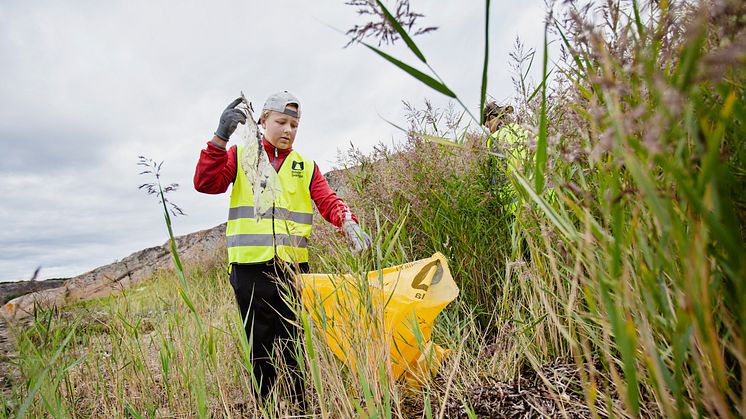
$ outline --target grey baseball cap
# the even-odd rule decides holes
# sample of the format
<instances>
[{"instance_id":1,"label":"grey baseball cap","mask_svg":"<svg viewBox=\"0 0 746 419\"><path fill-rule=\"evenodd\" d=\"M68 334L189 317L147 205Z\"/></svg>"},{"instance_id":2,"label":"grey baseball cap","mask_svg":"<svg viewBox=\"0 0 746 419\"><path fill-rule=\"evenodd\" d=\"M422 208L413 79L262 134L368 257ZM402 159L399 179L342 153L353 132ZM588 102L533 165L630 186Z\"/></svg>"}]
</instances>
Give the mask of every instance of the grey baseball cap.
<instances>
[{"instance_id":1,"label":"grey baseball cap","mask_svg":"<svg viewBox=\"0 0 746 419\"><path fill-rule=\"evenodd\" d=\"M300 101L294 96L287 91L283 91L270 95L267 99L263 107L263 110L267 110L279 112L300 119L301 114L300 109ZM297 106L297 112L291 109L286 109L289 104L293 104Z\"/></svg>"}]
</instances>

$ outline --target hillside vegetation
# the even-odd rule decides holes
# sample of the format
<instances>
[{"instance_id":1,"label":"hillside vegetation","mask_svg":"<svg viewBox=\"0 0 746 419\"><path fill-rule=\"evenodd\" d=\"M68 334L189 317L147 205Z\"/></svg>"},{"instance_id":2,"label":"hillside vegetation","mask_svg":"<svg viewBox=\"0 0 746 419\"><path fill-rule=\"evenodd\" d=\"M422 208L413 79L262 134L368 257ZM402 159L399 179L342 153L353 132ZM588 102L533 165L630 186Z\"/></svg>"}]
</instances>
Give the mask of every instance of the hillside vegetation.
<instances>
[{"instance_id":1,"label":"hillside vegetation","mask_svg":"<svg viewBox=\"0 0 746 419\"><path fill-rule=\"evenodd\" d=\"M350 148L343 157L346 199L377 238L374 250L353 256L332 228L320 221L314 224L312 271L357 274L443 252L462 293L437 319L433 340L452 351L436 376L419 389L393 382L387 373L387 353L374 354L375 362L354 372L335 359L305 312L295 304L302 335L296 345L306 390L304 406L284 397L287 383L263 404L254 399L248 346L222 262L159 274L146 284L123 295L37 315L32 325L15 331L18 349L12 386L3 394L0 417L225 417L309 415L329 417L746 417L746 300L745 236L746 232L746 2L722 1L601 2L584 7L566 1L564 15L548 18L547 40L561 43L561 55L554 63L518 46L512 57L516 75L515 120L532 133L524 150L501 149L504 158L486 152L486 135L474 125L461 131L462 111L410 108L411 130L398 146L378 146L371 154ZM528 81L528 65L544 63L544 80ZM460 133L451 143L433 139Z\"/></svg>"}]
</instances>

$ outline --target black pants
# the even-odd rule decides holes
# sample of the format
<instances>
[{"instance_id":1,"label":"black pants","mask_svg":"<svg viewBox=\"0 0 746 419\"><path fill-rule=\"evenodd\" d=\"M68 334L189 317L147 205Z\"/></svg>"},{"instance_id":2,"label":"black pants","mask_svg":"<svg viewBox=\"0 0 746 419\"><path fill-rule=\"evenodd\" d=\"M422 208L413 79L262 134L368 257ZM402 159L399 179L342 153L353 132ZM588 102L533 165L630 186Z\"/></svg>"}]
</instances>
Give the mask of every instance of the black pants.
<instances>
[{"instance_id":1,"label":"black pants","mask_svg":"<svg viewBox=\"0 0 746 419\"><path fill-rule=\"evenodd\" d=\"M283 346L282 356L286 364L292 371L298 367L294 352L294 345L290 340L297 336L297 328L286 320L294 320L294 312L282 298L283 284L287 284L293 290L293 269L298 269L303 273L309 272L308 263L301 263L296 268L283 262L270 261L265 263L245 265L233 264L230 276L230 282L233 287L242 320L245 320L245 331L248 338L252 337L252 362L256 378L260 384L260 396L267 396L277 378L277 373L271 358L275 342L279 342ZM300 379L292 379L293 389L298 397L302 394Z\"/></svg>"}]
</instances>

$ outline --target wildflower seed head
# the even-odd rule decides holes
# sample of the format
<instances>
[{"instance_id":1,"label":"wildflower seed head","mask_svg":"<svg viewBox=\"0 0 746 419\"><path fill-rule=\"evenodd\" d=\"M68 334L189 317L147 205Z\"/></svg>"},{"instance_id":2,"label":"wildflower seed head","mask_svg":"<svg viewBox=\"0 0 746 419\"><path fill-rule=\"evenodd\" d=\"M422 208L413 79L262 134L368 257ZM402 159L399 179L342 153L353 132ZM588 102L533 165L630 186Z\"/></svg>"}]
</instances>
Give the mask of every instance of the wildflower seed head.
<instances>
[{"instance_id":1,"label":"wildflower seed head","mask_svg":"<svg viewBox=\"0 0 746 419\"><path fill-rule=\"evenodd\" d=\"M371 37L378 39L378 45L395 43L400 37L393 25L389 22L383 11L374 0L347 0L345 4L356 8L357 15L366 16L371 20L360 25L356 25L345 33L352 38L346 46L359 42ZM411 36L416 36L437 30L437 27L416 27L417 21L425 15L414 12L410 9L409 0L398 0L392 9L387 7L395 19L407 32Z\"/></svg>"}]
</instances>

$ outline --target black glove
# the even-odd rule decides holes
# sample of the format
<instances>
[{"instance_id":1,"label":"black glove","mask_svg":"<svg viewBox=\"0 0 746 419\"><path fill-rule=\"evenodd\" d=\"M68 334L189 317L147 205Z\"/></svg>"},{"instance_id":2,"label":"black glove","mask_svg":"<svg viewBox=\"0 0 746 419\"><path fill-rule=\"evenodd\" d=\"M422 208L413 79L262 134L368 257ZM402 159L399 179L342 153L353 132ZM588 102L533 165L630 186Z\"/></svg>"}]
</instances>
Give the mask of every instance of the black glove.
<instances>
[{"instance_id":1,"label":"black glove","mask_svg":"<svg viewBox=\"0 0 746 419\"><path fill-rule=\"evenodd\" d=\"M228 141L230 137L237 127L238 123L245 123L247 116L240 110L235 108L238 104L242 102L244 98L238 98L231 102L228 106L222 113L218 127L214 134L221 139L225 141Z\"/></svg>"}]
</instances>

